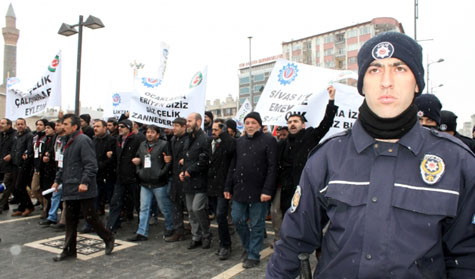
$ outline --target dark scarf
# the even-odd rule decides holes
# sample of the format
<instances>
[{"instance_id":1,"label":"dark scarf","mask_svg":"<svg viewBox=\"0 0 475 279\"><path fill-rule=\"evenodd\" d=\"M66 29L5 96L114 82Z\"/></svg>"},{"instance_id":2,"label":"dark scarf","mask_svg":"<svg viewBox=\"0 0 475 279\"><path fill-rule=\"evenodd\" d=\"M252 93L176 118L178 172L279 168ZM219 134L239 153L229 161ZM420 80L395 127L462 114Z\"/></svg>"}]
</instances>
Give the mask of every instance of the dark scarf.
<instances>
[{"instance_id":1,"label":"dark scarf","mask_svg":"<svg viewBox=\"0 0 475 279\"><path fill-rule=\"evenodd\" d=\"M359 110L359 116L358 118L364 129L371 137L379 139L399 139L407 133L414 125L417 121L417 108L413 102L404 112L399 115L393 118L382 118L376 115L368 106L365 99Z\"/></svg>"}]
</instances>

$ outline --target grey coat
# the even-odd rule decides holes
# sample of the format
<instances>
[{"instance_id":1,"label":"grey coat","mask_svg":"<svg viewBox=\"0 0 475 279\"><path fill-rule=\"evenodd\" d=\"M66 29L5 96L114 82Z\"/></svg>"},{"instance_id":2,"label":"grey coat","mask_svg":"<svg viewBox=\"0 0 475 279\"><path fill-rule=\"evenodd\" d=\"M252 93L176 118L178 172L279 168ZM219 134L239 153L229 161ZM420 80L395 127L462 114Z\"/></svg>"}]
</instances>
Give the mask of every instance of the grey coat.
<instances>
[{"instance_id":1,"label":"grey coat","mask_svg":"<svg viewBox=\"0 0 475 279\"><path fill-rule=\"evenodd\" d=\"M91 139L85 135L77 131L70 136L66 137L66 142L64 142L62 151L63 155L63 168L58 168L55 180L59 184L63 184L62 189L63 200L77 200L93 198L97 196L96 174L98 169L94 146ZM84 184L88 185L88 190L85 192L78 192L78 188L80 184Z\"/></svg>"}]
</instances>

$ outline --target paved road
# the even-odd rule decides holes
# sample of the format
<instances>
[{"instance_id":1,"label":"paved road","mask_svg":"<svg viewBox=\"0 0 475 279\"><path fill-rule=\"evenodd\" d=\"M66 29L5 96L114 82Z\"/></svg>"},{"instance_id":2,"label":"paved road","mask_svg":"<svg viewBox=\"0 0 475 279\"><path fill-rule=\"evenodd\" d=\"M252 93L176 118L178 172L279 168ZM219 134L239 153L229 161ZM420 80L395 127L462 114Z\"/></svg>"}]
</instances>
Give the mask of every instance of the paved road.
<instances>
[{"instance_id":1,"label":"paved road","mask_svg":"<svg viewBox=\"0 0 475 279\"><path fill-rule=\"evenodd\" d=\"M124 241L135 233L137 226L137 220L124 223L118 233L116 238L121 241L124 249L115 251L111 256L106 256L101 251L99 256L86 260L75 260L58 263L53 262L52 257L56 254L42 249L47 246L37 243L44 242L51 238L64 238L64 233L56 232L51 228L44 228L39 225L39 207L32 216L27 218L10 217L11 210L0 215L0 254L1 278L131 278L264 278L265 272L269 257L262 258L259 267L247 270L242 270L239 258L242 252L237 234L232 235L233 247L232 257L225 261L219 261L214 253L218 248L217 230L215 224L211 231L214 235L211 249L205 250L200 248L193 250L186 249L191 236L184 241L172 243L166 243L162 238L164 228L162 220L158 225L151 226L149 240L132 247L124 248L128 243ZM269 247L269 243L274 238L268 222L269 237L265 240L261 254L269 255L273 252ZM33 248L29 246L44 247L41 249ZM90 238L94 238L96 234L91 234ZM16 208L15 204L9 208Z\"/></svg>"}]
</instances>

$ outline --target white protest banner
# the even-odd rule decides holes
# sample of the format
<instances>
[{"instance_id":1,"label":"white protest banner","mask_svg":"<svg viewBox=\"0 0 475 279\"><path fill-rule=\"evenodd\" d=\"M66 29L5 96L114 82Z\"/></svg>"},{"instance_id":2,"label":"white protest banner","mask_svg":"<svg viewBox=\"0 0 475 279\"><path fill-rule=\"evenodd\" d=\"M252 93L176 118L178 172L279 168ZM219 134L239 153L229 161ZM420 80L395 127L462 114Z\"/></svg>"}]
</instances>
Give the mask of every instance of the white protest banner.
<instances>
[{"instance_id":1,"label":"white protest banner","mask_svg":"<svg viewBox=\"0 0 475 279\"><path fill-rule=\"evenodd\" d=\"M341 71L321 68L280 59L277 61L257 104L255 110L260 113L264 125L271 125L286 126L288 115L295 113L301 114L307 122L307 126L317 127L324 116L325 109L329 99L327 89L330 83L340 80L350 78L357 79L357 73L350 71ZM338 83L334 83L336 90L335 104L339 105L340 100L345 104L344 110L357 111L362 102L362 98L358 93L355 87L345 86ZM332 128L328 135L345 129L349 124L344 123L354 123L351 113L349 118L335 118L343 124L341 124Z\"/></svg>"},{"instance_id":2,"label":"white protest banner","mask_svg":"<svg viewBox=\"0 0 475 279\"><path fill-rule=\"evenodd\" d=\"M145 124L153 124L161 127L172 128L172 122L175 118L180 117L186 118L190 113L195 112L203 115L205 106L206 85L207 79L207 66L204 69L195 73L192 78L189 84L189 90L186 94L178 95L172 95L168 92L163 91L157 82L150 83L148 79L136 79L135 86L135 91L130 100L130 119Z\"/></svg>"},{"instance_id":3,"label":"white protest banner","mask_svg":"<svg viewBox=\"0 0 475 279\"><path fill-rule=\"evenodd\" d=\"M240 131L242 132L244 129L244 124L243 126L244 118L245 116L252 111L251 103L250 103L249 99L246 99L239 109L239 110L236 115L233 119L236 123L237 127L236 128Z\"/></svg>"},{"instance_id":4,"label":"white protest banner","mask_svg":"<svg viewBox=\"0 0 475 279\"><path fill-rule=\"evenodd\" d=\"M129 111L130 105L130 101L131 95L134 93L130 92L116 92L118 93L113 93L111 97L111 105L106 106L104 113L104 119L107 119L111 117L115 118L118 120L122 114L123 114L128 111Z\"/></svg>"},{"instance_id":5,"label":"white protest banner","mask_svg":"<svg viewBox=\"0 0 475 279\"><path fill-rule=\"evenodd\" d=\"M62 63L61 56L61 51L54 58L48 67L46 72L34 86L32 89L26 90L21 89L22 84L18 78L14 77L8 79L7 83L6 106L6 117L10 119L26 118L43 113L48 108L57 106L61 106L61 67Z\"/></svg>"},{"instance_id":6,"label":"white protest banner","mask_svg":"<svg viewBox=\"0 0 475 279\"><path fill-rule=\"evenodd\" d=\"M169 50L169 45L164 42L161 42L160 45L160 63L158 71L158 79L163 80L167 65Z\"/></svg>"}]
</instances>

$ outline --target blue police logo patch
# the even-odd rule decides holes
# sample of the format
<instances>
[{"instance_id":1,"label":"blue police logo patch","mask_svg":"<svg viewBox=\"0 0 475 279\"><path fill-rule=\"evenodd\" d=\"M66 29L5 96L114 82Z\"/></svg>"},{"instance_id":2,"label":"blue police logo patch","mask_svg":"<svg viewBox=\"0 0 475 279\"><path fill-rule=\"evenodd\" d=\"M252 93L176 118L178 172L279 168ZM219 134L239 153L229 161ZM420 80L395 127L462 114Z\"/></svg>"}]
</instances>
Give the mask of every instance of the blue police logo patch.
<instances>
[{"instance_id":1,"label":"blue police logo patch","mask_svg":"<svg viewBox=\"0 0 475 279\"><path fill-rule=\"evenodd\" d=\"M375 60L389 58L394 54L394 46L389 42L380 42L382 43L378 43L372 50L372 55Z\"/></svg>"},{"instance_id":2,"label":"blue police logo patch","mask_svg":"<svg viewBox=\"0 0 475 279\"><path fill-rule=\"evenodd\" d=\"M287 65L282 68L279 72L278 77L278 81L283 85L287 85L294 81L298 74L298 66L293 63L288 63Z\"/></svg>"},{"instance_id":3,"label":"blue police logo patch","mask_svg":"<svg viewBox=\"0 0 475 279\"><path fill-rule=\"evenodd\" d=\"M112 100L113 106L117 106L121 103L121 99L120 95L116 93L116 95L115 93L112 97Z\"/></svg>"},{"instance_id":4,"label":"blue police logo patch","mask_svg":"<svg viewBox=\"0 0 475 279\"><path fill-rule=\"evenodd\" d=\"M147 78L143 77L142 80L143 85L149 88L153 88L159 86L161 84L161 80L160 79L152 78Z\"/></svg>"},{"instance_id":5,"label":"blue police logo patch","mask_svg":"<svg viewBox=\"0 0 475 279\"><path fill-rule=\"evenodd\" d=\"M294 195L293 195L291 203L290 212L291 213L295 212L299 204L301 196L301 188L298 184L297 186Z\"/></svg>"},{"instance_id":6,"label":"blue police logo patch","mask_svg":"<svg viewBox=\"0 0 475 279\"><path fill-rule=\"evenodd\" d=\"M434 184L438 182L442 176L445 170L445 164L443 160L439 157L435 155L427 154L426 154L423 159L420 166L421 176L425 183L430 184Z\"/></svg>"}]
</instances>

